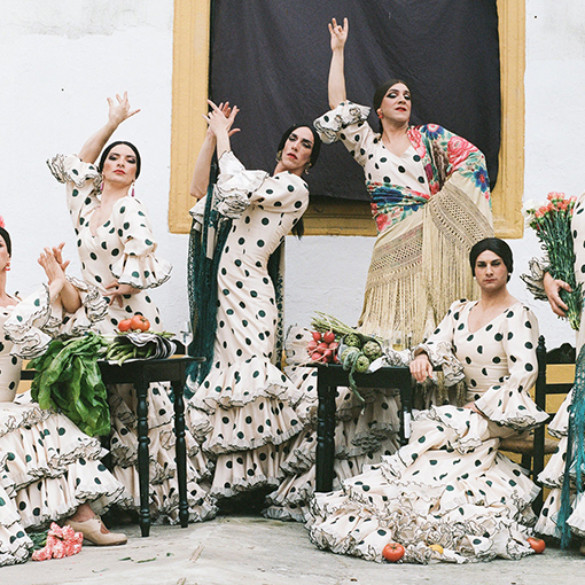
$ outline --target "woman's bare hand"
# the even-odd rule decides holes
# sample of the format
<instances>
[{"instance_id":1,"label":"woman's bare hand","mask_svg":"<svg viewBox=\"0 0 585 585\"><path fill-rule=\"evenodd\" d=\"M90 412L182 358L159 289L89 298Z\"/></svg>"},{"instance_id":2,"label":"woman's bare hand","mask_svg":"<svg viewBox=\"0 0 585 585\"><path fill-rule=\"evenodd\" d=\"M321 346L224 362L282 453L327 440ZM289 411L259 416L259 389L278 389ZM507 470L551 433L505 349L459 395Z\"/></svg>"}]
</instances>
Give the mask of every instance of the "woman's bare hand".
<instances>
[{"instance_id":1,"label":"woman's bare hand","mask_svg":"<svg viewBox=\"0 0 585 585\"><path fill-rule=\"evenodd\" d=\"M46 247L41 253L38 259L38 262L43 268L47 277L49 284L59 281L65 282L66 279L64 270L62 266L62 258L56 259L53 249ZM63 246L62 243L58 249L61 250Z\"/></svg>"},{"instance_id":2,"label":"woman's bare hand","mask_svg":"<svg viewBox=\"0 0 585 585\"><path fill-rule=\"evenodd\" d=\"M238 128L232 128L233 123L240 109L236 106L231 107L229 102L221 102L217 107L220 112L231 122L228 131L228 136L230 137L241 130ZM208 124L207 134L215 138L215 135L212 130ZM209 123L209 114L203 116L205 120ZM214 102L210 102L211 105Z\"/></svg>"},{"instance_id":3,"label":"woman's bare hand","mask_svg":"<svg viewBox=\"0 0 585 585\"><path fill-rule=\"evenodd\" d=\"M343 50L347 39L349 30L349 26L348 19L344 17L343 26L337 24L336 18L332 18L331 22L327 24L328 26L330 34L331 48L332 53L337 50Z\"/></svg>"},{"instance_id":4,"label":"woman's bare hand","mask_svg":"<svg viewBox=\"0 0 585 585\"><path fill-rule=\"evenodd\" d=\"M409 365L410 370L412 375L418 383L422 383L433 374L433 367L426 353L421 353L412 360Z\"/></svg>"},{"instance_id":5,"label":"woman's bare hand","mask_svg":"<svg viewBox=\"0 0 585 585\"><path fill-rule=\"evenodd\" d=\"M544 286L544 290L547 296L550 305L554 313L565 318L568 307L562 300L560 296L560 291L564 289L571 292L572 290L569 284L559 279L554 279L550 273L546 272L545 273L543 281Z\"/></svg>"},{"instance_id":6,"label":"woman's bare hand","mask_svg":"<svg viewBox=\"0 0 585 585\"><path fill-rule=\"evenodd\" d=\"M108 291L108 295L110 298L109 304L111 305L116 301L121 308L123 305L123 299L124 295L130 295L135 294L141 290L136 288L135 288L128 284L121 284L116 280L105 286Z\"/></svg>"},{"instance_id":7,"label":"woman's bare hand","mask_svg":"<svg viewBox=\"0 0 585 585\"><path fill-rule=\"evenodd\" d=\"M125 91L122 97L118 94L116 94L115 99L107 97L107 100L109 108L108 116L108 120L111 125L117 128L122 122L140 112L140 109L131 110L127 92Z\"/></svg>"}]
</instances>

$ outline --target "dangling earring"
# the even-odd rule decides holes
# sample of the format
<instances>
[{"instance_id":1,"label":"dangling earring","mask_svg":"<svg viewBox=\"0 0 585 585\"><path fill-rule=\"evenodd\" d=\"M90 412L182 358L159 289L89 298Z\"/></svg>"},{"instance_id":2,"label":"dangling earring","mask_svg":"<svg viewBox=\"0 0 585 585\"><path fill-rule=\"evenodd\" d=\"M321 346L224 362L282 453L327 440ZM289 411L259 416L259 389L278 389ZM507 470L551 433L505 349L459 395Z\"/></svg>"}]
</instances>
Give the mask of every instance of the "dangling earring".
<instances>
[{"instance_id":1,"label":"dangling earring","mask_svg":"<svg viewBox=\"0 0 585 585\"><path fill-rule=\"evenodd\" d=\"M101 184L100 182L99 189L100 193L104 191L103 190L104 183L102 178Z\"/></svg>"},{"instance_id":2,"label":"dangling earring","mask_svg":"<svg viewBox=\"0 0 585 585\"><path fill-rule=\"evenodd\" d=\"M133 180L131 188L131 192L130 193L133 198L135 196L135 192L134 187L135 183Z\"/></svg>"},{"instance_id":3,"label":"dangling earring","mask_svg":"<svg viewBox=\"0 0 585 585\"><path fill-rule=\"evenodd\" d=\"M377 114L377 115L379 119L383 119L383 114L380 110Z\"/></svg>"},{"instance_id":4,"label":"dangling earring","mask_svg":"<svg viewBox=\"0 0 585 585\"><path fill-rule=\"evenodd\" d=\"M312 163L308 163L305 168L304 171L305 174L308 175L309 175L309 170L312 166Z\"/></svg>"},{"instance_id":5,"label":"dangling earring","mask_svg":"<svg viewBox=\"0 0 585 585\"><path fill-rule=\"evenodd\" d=\"M10 261L6 264L5 269L5 271L10 271L11 267L10 266Z\"/></svg>"},{"instance_id":6,"label":"dangling earring","mask_svg":"<svg viewBox=\"0 0 585 585\"><path fill-rule=\"evenodd\" d=\"M276 155L276 161L279 162L281 161L282 157L282 150L279 150Z\"/></svg>"}]
</instances>

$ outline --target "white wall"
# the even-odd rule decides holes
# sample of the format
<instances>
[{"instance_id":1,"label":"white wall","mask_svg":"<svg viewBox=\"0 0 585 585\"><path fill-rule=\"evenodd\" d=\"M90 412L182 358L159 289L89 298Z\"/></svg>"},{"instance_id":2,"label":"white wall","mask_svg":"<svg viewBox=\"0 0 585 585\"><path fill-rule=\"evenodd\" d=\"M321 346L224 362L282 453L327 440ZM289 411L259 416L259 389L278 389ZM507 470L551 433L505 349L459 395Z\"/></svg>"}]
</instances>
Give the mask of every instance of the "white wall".
<instances>
[{"instance_id":1,"label":"white wall","mask_svg":"<svg viewBox=\"0 0 585 585\"><path fill-rule=\"evenodd\" d=\"M148 207L159 243L160 254L174 263L173 279L154 292L167 328L178 332L187 321L186 268L187 236L170 234L167 228L170 148L173 0L116 0L3 0L0 24L0 77L4 91L0 92L0 210L13 237L13 268L9 282L13 290L29 291L44 277L35 262L41 247L64 239L76 273L77 260L73 235L64 201L63 188L52 179L43 161L54 152L76 152L87 136L106 120L106 96L126 89L141 113L125 123L116 136L136 142L141 151L144 166L135 191ZM578 195L585 187L581 172L581 136L585 134L585 105L581 94L585 79L585 5L578 0L555 3L545 0L527 0L525 198L540 200L552 189ZM373 239L356 237L305 237L300 243L291 237L287 239L286 311L287 323L308 324L315 309L330 312L353 325L359 316ZM512 292L535 308L550 346L575 338L569 328L558 321L543 303L537 303L527 296L518 277L512 281ZM528 259L538 252L538 245L530 233L521 240L510 241L516 257L516 275L526 268Z\"/></svg>"}]
</instances>

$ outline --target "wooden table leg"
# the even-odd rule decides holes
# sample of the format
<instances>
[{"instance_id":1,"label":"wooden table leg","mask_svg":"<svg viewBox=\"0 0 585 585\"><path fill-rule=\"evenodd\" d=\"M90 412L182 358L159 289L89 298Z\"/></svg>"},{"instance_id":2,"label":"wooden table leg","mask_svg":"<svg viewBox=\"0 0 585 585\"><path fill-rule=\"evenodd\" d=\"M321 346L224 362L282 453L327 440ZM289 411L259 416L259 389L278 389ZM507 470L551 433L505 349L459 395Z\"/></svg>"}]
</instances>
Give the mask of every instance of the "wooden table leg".
<instances>
[{"instance_id":1,"label":"wooden table leg","mask_svg":"<svg viewBox=\"0 0 585 585\"><path fill-rule=\"evenodd\" d=\"M183 396L184 380L172 382L174 397L175 428L176 442L176 455L177 477L179 492L179 516L181 527L188 527L189 515L187 497L186 447L185 434L185 408Z\"/></svg>"},{"instance_id":2,"label":"wooden table leg","mask_svg":"<svg viewBox=\"0 0 585 585\"><path fill-rule=\"evenodd\" d=\"M137 424L138 436L138 466L140 497L140 503L139 522L141 530L141 535L144 537L149 536L150 522L149 499L149 458L148 417L148 398L147 396L149 385L143 378L134 384L137 395L137 412L138 420Z\"/></svg>"},{"instance_id":3,"label":"wooden table leg","mask_svg":"<svg viewBox=\"0 0 585 585\"><path fill-rule=\"evenodd\" d=\"M332 491L333 474L335 451L334 436L335 426L335 394L336 388L323 380L323 374L318 372L317 388L319 398L318 411L317 434L316 473L316 491L321 492Z\"/></svg>"}]
</instances>

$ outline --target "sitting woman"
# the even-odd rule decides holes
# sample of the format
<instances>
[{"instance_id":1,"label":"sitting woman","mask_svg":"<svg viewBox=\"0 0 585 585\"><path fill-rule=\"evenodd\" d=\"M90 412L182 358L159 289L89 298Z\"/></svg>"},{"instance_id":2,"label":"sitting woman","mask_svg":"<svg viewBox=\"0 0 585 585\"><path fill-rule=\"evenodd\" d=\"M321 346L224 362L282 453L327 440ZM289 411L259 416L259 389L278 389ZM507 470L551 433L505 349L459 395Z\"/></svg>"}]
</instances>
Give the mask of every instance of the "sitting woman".
<instances>
[{"instance_id":1,"label":"sitting woman","mask_svg":"<svg viewBox=\"0 0 585 585\"><path fill-rule=\"evenodd\" d=\"M454 562L484 561L499 557L516 559L533 552L528 542L535 519L530 506L538 491L523 469L498 452L501 439L544 423L547 417L532 401L528 392L537 377L536 349L538 332L537 322L531 311L509 294L506 285L513 267L511 250L504 241L489 237L472 246L470 257L472 272L481 290L480 301L455 301L433 335L416 348L410 371L419 383L433 375L433 366L446 363L458 369L468 386L468 403L464 409L448 405L424 410L416 417L408 444L359 475L344 482L342 491L316 495L312 502L311 539L320 547L381 562L383 547L393 540L404 545L407 562L438 560Z\"/></svg>"},{"instance_id":2,"label":"sitting woman","mask_svg":"<svg viewBox=\"0 0 585 585\"><path fill-rule=\"evenodd\" d=\"M22 364L21 359L10 354L19 350L13 343L12 336L19 337L28 344L32 338L50 340L45 331L53 332L56 322L62 323L64 314L69 314L68 326L85 322L87 326L106 309L105 302L91 293L82 283L68 281L51 250L46 250L39 260L49 279L49 285L20 303L6 292L6 278L11 259L11 239L3 226L0 230L0 325L3 329L0 346L0 566L27 561L33 545L25 530L42 528L52 521L65 521L96 545L113 545L126 543L126 535L108 532L97 514L120 499L123 488L99 461L105 454L98 440L84 435L66 416L46 410L31 402L29 393L16 395Z\"/></svg>"}]
</instances>

